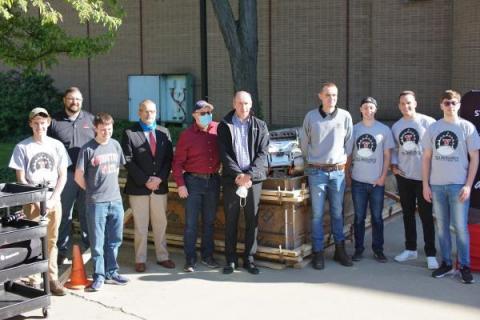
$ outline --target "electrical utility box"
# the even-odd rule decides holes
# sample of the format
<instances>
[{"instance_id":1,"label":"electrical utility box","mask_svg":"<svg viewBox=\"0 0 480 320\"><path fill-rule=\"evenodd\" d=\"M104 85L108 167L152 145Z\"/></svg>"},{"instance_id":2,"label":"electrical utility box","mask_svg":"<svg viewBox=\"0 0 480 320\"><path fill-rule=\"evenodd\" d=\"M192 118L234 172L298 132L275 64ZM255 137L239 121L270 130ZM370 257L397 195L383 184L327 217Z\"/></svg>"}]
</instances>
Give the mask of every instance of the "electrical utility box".
<instances>
[{"instance_id":1,"label":"electrical utility box","mask_svg":"<svg viewBox=\"0 0 480 320\"><path fill-rule=\"evenodd\" d=\"M192 123L193 119L191 114L194 102L194 89L193 76L190 74L163 74L159 75L131 75L128 77L129 99L129 121L138 121L138 107L140 102L146 99L152 100L157 106L157 121L163 123Z\"/></svg>"}]
</instances>

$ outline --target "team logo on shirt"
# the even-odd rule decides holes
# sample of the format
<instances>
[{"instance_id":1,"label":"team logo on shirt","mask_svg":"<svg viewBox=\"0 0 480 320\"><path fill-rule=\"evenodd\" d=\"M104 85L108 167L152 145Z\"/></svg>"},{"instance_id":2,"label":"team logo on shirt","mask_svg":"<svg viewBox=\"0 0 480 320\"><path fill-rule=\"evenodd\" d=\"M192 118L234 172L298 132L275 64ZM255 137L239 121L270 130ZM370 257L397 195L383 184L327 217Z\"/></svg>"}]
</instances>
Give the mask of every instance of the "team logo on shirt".
<instances>
[{"instance_id":1,"label":"team logo on shirt","mask_svg":"<svg viewBox=\"0 0 480 320\"><path fill-rule=\"evenodd\" d=\"M43 152L39 152L33 156L29 164L29 170L31 174L31 178L34 183L42 183L46 182L47 183L54 180L54 175L55 161L51 155Z\"/></svg>"},{"instance_id":2,"label":"team logo on shirt","mask_svg":"<svg viewBox=\"0 0 480 320\"><path fill-rule=\"evenodd\" d=\"M450 131L444 131L437 135L437 136L435 140L435 147L438 153L443 156L447 156L452 154L454 152L458 145L458 138L454 132Z\"/></svg>"},{"instance_id":3,"label":"team logo on shirt","mask_svg":"<svg viewBox=\"0 0 480 320\"><path fill-rule=\"evenodd\" d=\"M377 143L375 137L369 134L363 134L356 140L357 154L361 157L366 158L372 156L375 151L377 147Z\"/></svg>"},{"instance_id":4,"label":"team logo on shirt","mask_svg":"<svg viewBox=\"0 0 480 320\"><path fill-rule=\"evenodd\" d=\"M402 147L405 151L413 151L417 149L417 147L419 140L419 135L417 131L413 128L407 128L403 130L402 130L399 135L399 142Z\"/></svg>"}]
</instances>

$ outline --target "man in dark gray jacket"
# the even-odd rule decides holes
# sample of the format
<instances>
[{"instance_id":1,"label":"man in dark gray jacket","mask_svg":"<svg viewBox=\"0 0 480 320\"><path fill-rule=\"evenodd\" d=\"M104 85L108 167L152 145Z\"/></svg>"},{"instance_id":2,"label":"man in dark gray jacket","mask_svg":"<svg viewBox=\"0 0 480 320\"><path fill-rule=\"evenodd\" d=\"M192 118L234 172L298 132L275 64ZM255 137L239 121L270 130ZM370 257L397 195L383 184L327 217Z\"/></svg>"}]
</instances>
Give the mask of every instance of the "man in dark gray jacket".
<instances>
[{"instance_id":1,"label":"man in dark gray jacket","mask_svg":"<svg viewBox=\"0 0 480 320\"><path fill-rule=\"evenodd\" d=\"M243 90L235 93L233 101L234 110L228 113L220 123L217 130L220 156L223 166L222 178L225 218L225 252L227 265L224 267L223 274L231 274L238 265L236 250L237 242L237 230L240 207L243 207L245 216L245 248L243 260L243 266L250 274L258 274L260 270L255 266L253 257L257 248L257 234L258 212L262 183L266 179L267 169L267 151L269 140L269 135L266 123L252 115L251 109L252 105L251 95Z\"/></svg>"}]
</instances>

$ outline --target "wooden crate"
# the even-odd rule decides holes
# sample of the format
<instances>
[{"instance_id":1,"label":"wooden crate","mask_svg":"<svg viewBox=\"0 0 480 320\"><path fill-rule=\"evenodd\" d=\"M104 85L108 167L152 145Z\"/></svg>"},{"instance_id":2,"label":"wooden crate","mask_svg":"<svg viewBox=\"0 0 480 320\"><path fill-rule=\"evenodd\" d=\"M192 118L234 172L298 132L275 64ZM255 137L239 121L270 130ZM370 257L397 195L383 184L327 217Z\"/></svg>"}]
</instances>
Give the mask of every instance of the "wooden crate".
<instances>
[{"instance_id":1,"label":"wooden crate","mask_svg":"<svg viewBox=\"0 0 480 320\"><path fill-rule=\"evenodd\" d=\"M258 238L257 258L291 266L302 266L305 262L305 258L311 254L310 236L311 224L311 209L309 201L309 193L306 184L306 177L295 177L291 179L270 179L265 182L261 197L258 221ZM169 182L169 188L167 212L167 242L171 245L183 247L183 234L185 222L184 215L184 204L185 200L178 197L175 182ZM214 236L216 251L223 252L225 236L225 217L223 209L223 201L221 198L217 211ZM344 232L348 239L353 239L353 206L350 191L347 189L344 200ZM396 196L392 191L388 191L386 196L383 217L387 218L401 211ZM325 242L326 246L333 244L333 238L330 231L330 219L327 200L325 208L324 220ZM243 215L240 215L238 235L238 250L240 256L243 251L244 224ZM126 225L123 237L133 239L133 225L131 221ZM200 247L201 224L199 222L199 235L196 246ZM370 224L370 218L367 216L367 228ZM394 185L390 180L386 187ZM151 233L148 240L153 241ZM266 186L275 189L265 189Z\"/></svg>"}]
</instances>

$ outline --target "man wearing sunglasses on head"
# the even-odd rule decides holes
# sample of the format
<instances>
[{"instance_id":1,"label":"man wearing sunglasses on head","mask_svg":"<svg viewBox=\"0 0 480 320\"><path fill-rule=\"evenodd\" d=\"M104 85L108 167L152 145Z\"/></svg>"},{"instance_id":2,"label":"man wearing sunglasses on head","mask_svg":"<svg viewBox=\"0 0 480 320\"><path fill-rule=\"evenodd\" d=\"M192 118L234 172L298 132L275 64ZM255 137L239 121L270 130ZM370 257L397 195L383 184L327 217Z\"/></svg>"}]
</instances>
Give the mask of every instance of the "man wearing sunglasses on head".
<instances>
[{"instance_id":1,"label":"man wearing sunglasses on head","mask_svg":"<svg viewBox=\"0 0 480 320\"><path fill-rule=\"evenodd\" d=\"M194 106L192 115L195 122L181 134L177 143L173 163L173 176L177 184L179 197L186 200L185 209L184 250L186 261L184 268L184 272L195 272L197 257L195 249L197 233L198 216L202 217L202 228L201 263L210 268L219 268L218 264L213 257L214 247L213 234L220 189L220 179L218 174L220 163L217 140L217 122L212 121L213 106L204 100L198 100Z\"/></svg>"},{"instance_id":2,"label":"man wearing sunglasses on head","mask_svg":"<svg viewBox=\"0 0 480 320\"><path fill-rule=\"evenodd\" d=\"M435 214L442 259L441 266L432 273L433 278L441 278L450 274L454 273L452 257L452 252L450 225L455 228L457 253L462 283L472 283L473 279L470 269L469 234L467 225L471 191L479 163L480 138L474 125L470 122L459 117L458 113L460 108L460 94L452 90L448 90L443 93L440 106L444 117L431 125L426 132L422 140L422 145L424 149L422 171L423 193L425 200L432 203Z\"/></svg>"}]
</instances>

